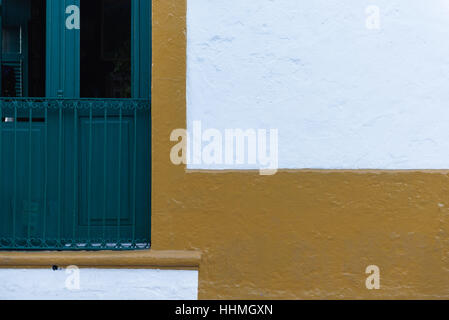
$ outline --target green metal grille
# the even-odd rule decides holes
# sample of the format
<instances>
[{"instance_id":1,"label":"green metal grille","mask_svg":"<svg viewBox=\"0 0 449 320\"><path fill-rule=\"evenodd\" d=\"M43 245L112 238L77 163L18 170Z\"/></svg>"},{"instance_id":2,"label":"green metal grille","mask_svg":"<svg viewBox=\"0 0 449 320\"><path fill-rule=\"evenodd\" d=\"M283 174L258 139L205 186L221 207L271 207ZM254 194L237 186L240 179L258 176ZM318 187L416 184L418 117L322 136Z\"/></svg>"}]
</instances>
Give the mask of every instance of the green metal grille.
<instances>
[{"instance_id":1,"label":"green metal grille","mask_svg":"<svg viewBox=\"0 0 449 320\"><path fill-rule=\"evenodd\" d=\"M0 250L113 250L142 249L150 247L150 202L151 175L150 100L138 99L98 99L0 98Z\"/></svg>"}]
</instances>

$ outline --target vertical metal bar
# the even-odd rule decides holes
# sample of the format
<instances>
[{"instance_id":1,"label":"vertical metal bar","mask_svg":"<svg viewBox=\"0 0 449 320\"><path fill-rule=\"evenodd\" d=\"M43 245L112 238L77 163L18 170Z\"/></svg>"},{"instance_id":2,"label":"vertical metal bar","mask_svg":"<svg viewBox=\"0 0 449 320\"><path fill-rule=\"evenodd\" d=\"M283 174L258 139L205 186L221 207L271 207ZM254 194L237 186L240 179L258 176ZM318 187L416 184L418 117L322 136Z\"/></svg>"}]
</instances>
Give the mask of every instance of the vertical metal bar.
<instances>
[{"instance_id":1,"label":"vertical metal bar","mask_svg":"<svg viewBox=\"0 0 449 320\"><path fill-rule=\"evenodd\" d=\"M2 143L3 125L3 100L0 99L0 172L3 172L2 167L2 158L3 156L2 151L3 147ZM2 189L3 183L3 176L1 173L0 178L0 208L4 208L4 205L2 201L3 193L3 187ZM0 91L1 89L1 84L0 86ZM8 215L9 217L9 213L8 211ZM0 81L1 83L1 79Z\"/></svg>"},{"instance_id":2,"label":"vertical metal bar","mask_svg":"<svg viewBox=\"0 0 449 320\"><path fill-rule=\"evenodd\" d=\"M133 190L132 207L133 221L132 240L133 246L135 241L136 217L136 176L137 154L137 106L138 105L134 104L134 140L133 161Z\"/></svg>"},{"instance_id":3,"label":"vertical metal bar","mask_svg":"<svg viewBox=\"0 0 449 320\"><path fill-rule=\"evenodd\" d=\"M104 114L104 136L103 157L103 185L104 189L103 196L103 240L106 241L106 221L107 201L107 179L106 181L107 175L107 122L107 113L108 113L107 109L108 105L105 105Z\"/></svg>"},{"instance_id":4,"label":"vertical metal bar","mask_svg":"<svg viewBox=\"0 0 449 320\"><path fill-rule=\"evenodd\" d=\"M93 109L92 103L90 103L89 110L89 140L88 161L88 208L87 221L87 225L88 241L90 244L90 227L91 207L91 198L92 188L91 184L92 168L92 107Z\"/></svg>"},{"instance_id":5,"label":"vertical metal bar","mask_svg":"<svg viewBox=\"0 0 449 320\"><path fill-rule=\"evenodd\" d=\"M78 115L77 106L75 103L74 108L74 147L73 170L73 210L72 225L73 229L72 231L73 237L72 241L76 242L75 241L76 237L76 217L78 205L78 167L77 169L78 163Z\"/></svg>"},{"instance_id":6,"label":"vertical metal bar","mask_svg":"<svg viewBox=\"0 0 449 320\"><path fill-rule=\"evenodd\" d=\"M121 216L121 160L122 138L122 105L120 102L119 113L119 133L118 164L118 213L117 234L117 238L118 244L120 244L120 240Z\"/></svg>"},{"instance_id":7,"label":"vertical metal bar","mask_svg":"<svg viewBox=\"0 0 449 320\"><path fill-rule=\"evenodd\" d=\"M15 103L14 108L14 169L13 190L13 242L15 242L16 238L16 215L17 197L16 192L17 194L17 106Z\"/></svg>"},{"instance_id":8,"label":"vertical metal bar","mask_svg":"<svg viewBox=\"0 0 449 320\"><path fill-rule=\"evenodd\" d=\"M58 137L58 212L57 227L57 231L58 245L61 245L61 226L62 204L61 191L62 187L61 183L62 169L62 103L60 103L59 106L59 112L58 119L59 123L58 130L59 128Z\"/></svg>"},{"instance_id":9,"label":"vertical metal bar","mask_svg":"<svg viewBox=\"0 0 449 320\"><path fill-rule=\"evenodd\" d=\"M28 151L28 209L28 215L27 236L27 240L30 241L31 231L31 195L32 175L31 177L32 169L32 108L30 104L29 107L29 121L28 126L29 124Z\"/></svg>"},{"instance_id":10,"label":"vertical metal bar","mask_svg":"<svg viewBox=\"0 0 449 320\"><path fill-rule=\"evenodd\" d=\"M46 242L46 227L47 205L47 186L48 176L47 178L48 171L47 166L48 168L48 104L45 104L45 129L44 136L45 134L44 149L44 163L45 161L44 168L44 195L43 199L44 203L43 226L43 239L44 245Z\"/></svg>"},{"instance_id":11,"label":"vertical metal bar","mask_svg":"<svg viewBox=\"0 0 449 320\"><path fill-rule=\"evenodd\" d=\"M148 200L147 204L149 205L149 212L151 212L152 200L152 155L151 157L152 151L152 119L151 102L147 100L148 106L148 112L147 116L148 116L147 120L149 125L146 128L149 139L149 164L148 162L149 169L147 173L148 175L149 186L148 191ZM147 246L150 246L151 240L151 213L150 216L150 222L148 230L149 233L145 242ZM145 114L145 112L142 113Z\"/></svg>"}]
</instances>

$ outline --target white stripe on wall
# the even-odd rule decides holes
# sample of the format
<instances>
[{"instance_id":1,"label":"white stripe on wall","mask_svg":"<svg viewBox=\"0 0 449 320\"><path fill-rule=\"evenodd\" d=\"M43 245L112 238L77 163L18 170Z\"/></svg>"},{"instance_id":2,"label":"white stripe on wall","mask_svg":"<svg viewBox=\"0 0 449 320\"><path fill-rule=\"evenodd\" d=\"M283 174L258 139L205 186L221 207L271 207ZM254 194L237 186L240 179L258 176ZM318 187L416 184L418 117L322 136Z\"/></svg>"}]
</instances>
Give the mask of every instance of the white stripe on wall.
<instances>
[{"instance_id":1,"label":"white stripe on wall","mask_svg":"<svg viewBox=\"0 0 449 320\"><path fill-rule=\"evenodd\" d=\"M54 271L50 269L0 269L0 300L31 299L53 299L57 300L76 299L98 300L105 299L117 299L134 300L138 299L149 300L158 300L163 299L174 300L197 299L198 285L198 271L166 270L138 269L79 269L79 290L76 284L73 271L61 270Z\"/></svg>"},{"instance_id":2,"label":"white stripe on wall","mask_svg":"<svg viewBox=\"0 0 449 320\"><path fill-rule=\"evenodd\" d=\"M378 0L374 1L346 0L333 1L263 0L254 1L230 0L189 0L187 23L188 44L187 55L187 120L189 131L194 120L201 121L203 129L215 128L223 131L227 128L279 129L279 168L373 169L440 169L449 167L449 0ZM188 167L211 169L238 168L259 168L252 164L234 165L200 163ZM379 29L372 23L373 13L371 5L377 6L379 13Z\"/></svg>"}]
</instances>

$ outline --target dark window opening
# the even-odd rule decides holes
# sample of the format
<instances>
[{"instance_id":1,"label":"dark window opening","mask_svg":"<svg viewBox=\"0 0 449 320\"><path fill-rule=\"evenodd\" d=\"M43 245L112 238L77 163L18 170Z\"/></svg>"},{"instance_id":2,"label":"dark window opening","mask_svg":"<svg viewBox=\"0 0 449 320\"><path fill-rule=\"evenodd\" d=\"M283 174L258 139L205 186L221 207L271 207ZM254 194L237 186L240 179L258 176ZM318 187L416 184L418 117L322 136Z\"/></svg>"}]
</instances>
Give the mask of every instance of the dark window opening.
<instances>
[{"instance_id":1,"label":"dark window opening","mask_svg":"<svg viewBox=\"0 0 449 320\"><path fill-rule=\"evenodd\" d=\"M81 0L81 13L80 78L80 91L81 97L98 98L131 98L131 0L102 0L98 1L86 0Z\"/></svg>"},{"instance_id":2,"label":"dark window opening","mask_svg":"<svg viewBox=\"0 0 449 320\"><path fill-rule=\"evenodd\" d=\"M2 15L1 24L2 30L1 53L1 96L6 97L41 97L45 96L45 58L46 42L45 38L46 18L46 0L4 0L2 4Z\"/></svg>"}]
</instances>

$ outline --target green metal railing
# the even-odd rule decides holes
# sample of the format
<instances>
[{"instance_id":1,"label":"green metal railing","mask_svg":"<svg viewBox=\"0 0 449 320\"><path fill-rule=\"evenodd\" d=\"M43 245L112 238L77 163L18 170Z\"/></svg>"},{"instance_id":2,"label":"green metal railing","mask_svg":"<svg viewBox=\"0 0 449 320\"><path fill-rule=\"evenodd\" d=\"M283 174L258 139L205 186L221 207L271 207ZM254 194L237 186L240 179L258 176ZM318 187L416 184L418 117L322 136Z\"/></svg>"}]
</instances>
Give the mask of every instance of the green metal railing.
<instances>
[{"instance_id":1,"label":"green metal railing","mask_svg":"<svg viewBox=\"0 0 449 320\"><path fill-rule=\"evenodd\" d=\"M96 99L0 98L0 250L119 250L148 248L150 244L151 132L150 101L140 99Z\"/></svg>"}]
</instances>

